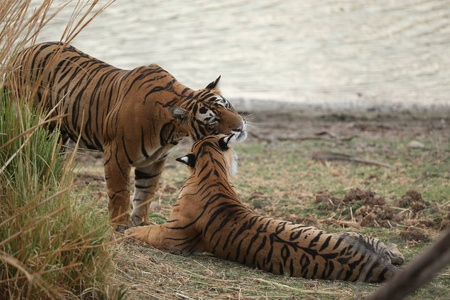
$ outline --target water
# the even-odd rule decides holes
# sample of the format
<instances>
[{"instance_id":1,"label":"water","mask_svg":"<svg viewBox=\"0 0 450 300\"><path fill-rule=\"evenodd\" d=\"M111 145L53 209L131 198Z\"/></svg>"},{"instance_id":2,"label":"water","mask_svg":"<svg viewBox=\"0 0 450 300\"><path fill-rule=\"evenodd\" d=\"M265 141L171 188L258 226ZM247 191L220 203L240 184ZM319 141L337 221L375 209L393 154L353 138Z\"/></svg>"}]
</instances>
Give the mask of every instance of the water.
<instances>
[{"instance_id":1,"label":"water","mask_svg":"<svg viewBox=\"0 0 450 300\"><path fill-rule=\"evenodd\" d=\"M170 72L181 82L193 88L201 88L222 74L221 89L227 98L259 99L313 104L388 105L450 105L450 0L437 0L359 1L317 0L207 1L203 0L171 1L128 0L115 2L82 31L72 44L81 50L118 67L129 69L142 65L157 63ZM66 9L40 35L40 41L58 40L71 11Z\"/></svg>"}]
</instances>

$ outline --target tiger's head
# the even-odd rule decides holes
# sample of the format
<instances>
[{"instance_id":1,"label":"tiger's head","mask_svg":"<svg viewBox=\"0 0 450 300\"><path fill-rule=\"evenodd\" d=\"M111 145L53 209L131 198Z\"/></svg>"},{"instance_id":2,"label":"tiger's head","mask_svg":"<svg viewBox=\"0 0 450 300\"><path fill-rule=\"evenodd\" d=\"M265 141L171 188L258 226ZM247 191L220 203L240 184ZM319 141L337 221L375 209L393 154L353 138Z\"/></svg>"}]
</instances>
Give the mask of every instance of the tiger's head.
<instances>
[{"instance_id":1,"label":"tiger's head","mask_svg":"<svg viewBox=\"0 0 450 300\"><path fill-rule=\"evenodd\" d=\"M186 101L180 106L170 108L169 113L174 117L182 124L186 125L190 136L195 142L204 137L209 135L226 134L235 134L235 141L242 142L247 136L247 123L245 119L235 111L233 107L229 101L221 95L219 88L220 75L216 80L210 83L206 88L201 90L194 96Z\"/></svg>"},{"instance_id":2,"label":"tiger's head","mask_svg":"<svg viewBox=\"0 0 450 300\"><path fill-rule=\"evenodd\" d=\"M189 152L185 156L175 159L178 161L187 164L192 174L197 169L205 170L201 165L205 164L209 165L220 164L219 170L228 170L228 176L233 177L237 172L237 167L238 157L231 147L231 143L237 141L235 134L225 135L219 135L207 136L193 144Z\"/></svg>"}]
</instances>

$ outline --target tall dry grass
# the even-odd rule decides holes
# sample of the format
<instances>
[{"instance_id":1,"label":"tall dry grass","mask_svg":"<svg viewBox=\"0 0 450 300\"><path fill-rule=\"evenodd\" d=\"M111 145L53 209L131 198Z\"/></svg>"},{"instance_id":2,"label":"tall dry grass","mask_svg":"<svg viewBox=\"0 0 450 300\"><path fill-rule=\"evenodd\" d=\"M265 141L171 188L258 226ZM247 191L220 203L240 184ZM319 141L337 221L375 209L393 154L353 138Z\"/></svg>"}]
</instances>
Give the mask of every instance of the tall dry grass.
<instances>
[{"instance_id":1,"label":"tall dry grass","mask_svg":"<svg viewBox=\"0 0 450 300\"><path fill-rule=\"evenodd\" d=\"M107 216L101 217L94 215L89 205L80 204L72 190L74 159L75 153L63 153L57 131L49 133L43 125L49 121L47 116L36 112L26 99L12 99L7 90L0 89L0 291L0 299L115 299L123 297L123 291L111 283L111 279L114 274L111 251L112 243L107 226ZM0 4L0 75L7 80L9 62L14 54L25 46L35 42L40 31L67 3L63 4L53 11L54 1L48 0L32 8L36 1L3 0ZM105 6L96 9L98 1L83 2L79 0L60 40L70 42Z\"/></svg>"},{"instance_id":2,"label":"tall dry grass","mask_svg":"<svg viewBox=\"0 0 450 300\"><path fill-rule=\"evenodd\" d=\"M58 40L70 43L93 19L111 4L115 0L106 0L102 3L98 0L67 0L63 1L45 0L40 1L24 0L2 0L0 3L0 76L3 76L8 70L8 63L13 55L25 47L35 43L41 30L62 10L66 8L70 5L74 6L72 13L61 36L55 36L55 40Z\"/></svg>"}]
</instances>

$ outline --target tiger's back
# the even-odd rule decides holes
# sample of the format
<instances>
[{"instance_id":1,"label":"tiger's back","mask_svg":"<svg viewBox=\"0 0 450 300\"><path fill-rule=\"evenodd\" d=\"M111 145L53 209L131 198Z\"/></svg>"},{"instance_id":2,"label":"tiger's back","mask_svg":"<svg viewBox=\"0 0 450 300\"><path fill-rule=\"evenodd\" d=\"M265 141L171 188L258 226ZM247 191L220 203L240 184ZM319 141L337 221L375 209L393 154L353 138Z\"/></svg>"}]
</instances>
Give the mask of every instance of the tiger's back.
<instances>
[{"instance_id":1,"label":"tiger's back","mask_svg":"<svg viewBox=\"0 0 450 300\"><path fill-rule=\"evenodd\" d=\"M105 127L113 128L117 126L117 118L112 118L113 109L117 111L121 109L130 110L130 105L122 102L129 96L139 100L149 95L139 95L143 91L147 93L156 91L135 88L146 82L158 81L158 86L177 82L179 91L185 89L193 91L178 83L174 77L156 65L127 70L117 68L93 57L69 45L55 42L49 42L36 45L21 52L15 59L12 68L14 74L9 75L11 90L16 93L16 98L20 98L26 89L35 88L29 91L33 96L35 106L43 108L48 111L53 110L52 115L68 115L61 122L61 133L76 141L80 135L81 144L88 148L103 151L105 140ZM130 119L128 124L134 121Z\"/></svg>"}]
</instances>

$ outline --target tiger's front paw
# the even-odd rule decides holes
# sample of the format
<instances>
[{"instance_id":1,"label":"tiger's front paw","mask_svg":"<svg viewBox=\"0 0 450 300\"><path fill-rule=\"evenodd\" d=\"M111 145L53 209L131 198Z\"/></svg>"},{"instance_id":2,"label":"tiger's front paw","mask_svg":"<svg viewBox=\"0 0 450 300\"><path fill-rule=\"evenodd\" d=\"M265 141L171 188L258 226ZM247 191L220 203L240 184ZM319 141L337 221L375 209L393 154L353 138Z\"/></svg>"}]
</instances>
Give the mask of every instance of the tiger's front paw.
<instances>
[{"instance_id":1,"label":"tiger's front paw","mask_svg":"<svg viewBox=\"0 0 450 300\"><path fill-rule=\"evenodd\" d=\"M144 213L138 210L134 210L131 215L131 219L134 226L143 226L152 224L148 221L148 212L145 211ZM147 216L147 218L144 217Z\"/></svg>"},{"instance_id":2,"label":"tiger's front paw","mask_svg":"<svg viewBox=\"0 0 450 300\"><path fill-rule=\"evenodd\" d=\"M129 227L130 229L130 225L118 224L120 225L115 225L115 231L119 233L124 233Z\"/></svg>"},{"instance_id":3,"label":"tiger's front paw","mask_svg":"<svg viewBox=\"0 0 450 300\"><path fill-rule=\"evenodd\" d=\"M117 232L120 233L124 233L125 230L133 226L133 225L129 217L129 215L127 218L123 218L121 221L117 222L112 222L113 229Z\"/></svg>"},{"instance_id":4,"label":"tiger's front paw","mask_svg":"<svg viewBox=\"0 0 450 300\"><path fill-rule=\"evenodd\" d=\"M142 218L135 216L137 217L132 217L132 222L134 227L144 226L151 225L152 223L148 221L147 221Z\"/></svg>"},{"instance_id":5,"label":"tiger's front paw","mask_svg":"<svg viewBox=\"0 0 450 300\"><path fill-rule=\"evenodd\" d=\"M131 238L135 236L136 232L136 229L138 228L134 227L133 228L129 228L124 231L125 238L126 237Z\"/></svg>"},{"instance_id":6,"label":"tiger's front paw","mask_svg":"<svg viewBox=\"0 0 450 300\"><path fill-rule=\"evenodd\" d=\"M125 230L124 233L125 237L130 238L132 238L146 242L148 242L150 229L152 225L149 225L147 226L133 227Z\"/></svg>"}]
</instances>

